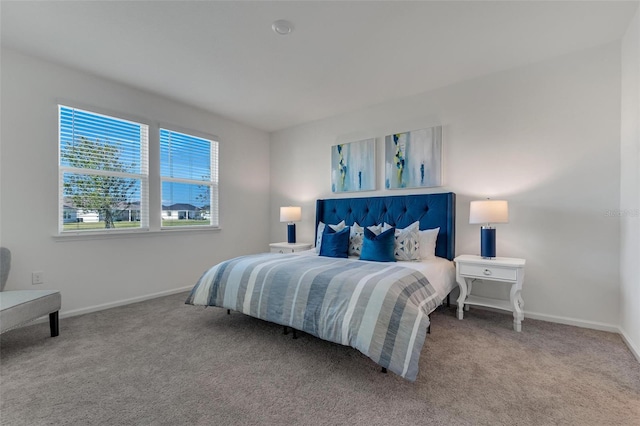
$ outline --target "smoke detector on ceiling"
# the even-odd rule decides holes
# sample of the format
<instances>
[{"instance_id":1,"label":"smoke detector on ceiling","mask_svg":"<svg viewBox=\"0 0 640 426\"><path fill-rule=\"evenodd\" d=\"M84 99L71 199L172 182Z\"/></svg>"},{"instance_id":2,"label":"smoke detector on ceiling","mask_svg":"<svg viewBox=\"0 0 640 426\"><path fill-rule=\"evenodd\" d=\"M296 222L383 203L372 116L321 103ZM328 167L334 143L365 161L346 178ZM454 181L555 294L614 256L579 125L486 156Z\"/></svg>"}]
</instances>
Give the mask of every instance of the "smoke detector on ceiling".
<instances>
[{"instance_id":1,"label":"smoke detector on ceiling","mask_svg":"<svg viewBox=\"0 0 640 426\"><path fill-rule=\"evenodd\" d=\"M281 35L286 35L290 34L293 30L293 24L285 20L276 20L278 21L274 21L272 25L272 29L276 34Z\"/></svg>"}]
</instances>

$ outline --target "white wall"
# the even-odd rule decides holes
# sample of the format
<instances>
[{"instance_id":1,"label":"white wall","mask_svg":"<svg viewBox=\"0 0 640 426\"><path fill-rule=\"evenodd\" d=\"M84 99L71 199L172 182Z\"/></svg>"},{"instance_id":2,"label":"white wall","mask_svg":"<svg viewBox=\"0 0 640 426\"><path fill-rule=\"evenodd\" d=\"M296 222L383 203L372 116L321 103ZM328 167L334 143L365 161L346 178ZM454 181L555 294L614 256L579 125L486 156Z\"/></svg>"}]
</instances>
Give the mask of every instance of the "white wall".
<instances>
[{"instance_id":1,"label":"white wall","mask_svg":"<svg viewBox=\"0 0 640 426\"><path fill-rule=\"evenodd\" d=\"M268 251L269 163L269 139L266 133L179 103L109 81L3 49L1 67L2 98L1 137L1 244L10 248L13 254L12 270L6 289L59 289L62 293L62 313L83 311L93 306L115 304L121 301L192 286L206 269L215 263L236 255ZM140 237L58 242L52 238L57 232L57 143L57 102L66 102L134 116L218 136L220 140L220 222L222 230L218 232L171 232ZM31 271L44 271L45 283L40 286L31 286Z\"/></svg>"},{"instance_id":2,"label":"white wall","mask_svg":"<svg viewBox=\"0 0 640 426\"><path fill-rule=\"evenodd\" d=\"M498 225L498 256L522 257L527 259L524 297L527 316L614 330L619 323L619 222L605 214L619 208L620 122L620 44L615 43L553 60L487 76L426 93L273 133L271 137L271 241L283 241L286 227L278 222L278 206L291 204L303 206L303 221L298 224L298 241L313 241L314 229L315 199L330 197L330 147L335 143L377 137L377 156L378 188L383 188L383 141L386 134L442 124L444 133L444 186L422 192L457 192L457 254L479 253L479 227L468 223L469 200L487 197L508 199L510 203L510 224ZM379 190L350 196L391 195L421 192ZM382 59L379 66L389 66Z\"/></svg>"},{"instance_id":3,"label":"white wall","mask_svg":"<svg viewBox=\"0 0 640 426\"><path fill-rule=\"evenodd\" d=\"M620 322L623 335L640 360L640 229L640 64L640 8L636 13L622 41L621 152L621 184L620 207L621 244L621 291Z\"/></svg>"}]
</instances>

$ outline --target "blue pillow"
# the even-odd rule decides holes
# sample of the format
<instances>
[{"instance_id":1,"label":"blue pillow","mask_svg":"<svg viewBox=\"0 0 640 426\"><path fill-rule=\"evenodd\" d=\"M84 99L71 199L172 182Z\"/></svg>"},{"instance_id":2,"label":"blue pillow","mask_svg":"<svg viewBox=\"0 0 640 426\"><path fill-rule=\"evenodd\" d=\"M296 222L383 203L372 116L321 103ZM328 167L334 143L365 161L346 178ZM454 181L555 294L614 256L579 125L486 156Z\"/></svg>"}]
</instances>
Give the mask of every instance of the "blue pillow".
<instances>
[{"instance_id":1,"label":"blue pillow","mask_svg":"<svg viewBox=\"0 0 640 426\"><path fill-rule=\"evenodd\" d=\"M396 260L394 252L395 244L395 228L391 228L377 235L367 228L364 228L364 237L360 260L365 260L383 262L395 262Z\"/></svg>"},{"instance_id":2,"label":"blue pillow","mask_svg":"<svg viewBox=\"0 0 640 426\"><path fill-rule=\"evenodd\" d=\"M320 256L343 258L347 258L348 254L350 231L350 227L347 226L339 231L336 231L329 226L326 226L322 235L322 239L320 251Z\"/></svg>"}]
</instances>

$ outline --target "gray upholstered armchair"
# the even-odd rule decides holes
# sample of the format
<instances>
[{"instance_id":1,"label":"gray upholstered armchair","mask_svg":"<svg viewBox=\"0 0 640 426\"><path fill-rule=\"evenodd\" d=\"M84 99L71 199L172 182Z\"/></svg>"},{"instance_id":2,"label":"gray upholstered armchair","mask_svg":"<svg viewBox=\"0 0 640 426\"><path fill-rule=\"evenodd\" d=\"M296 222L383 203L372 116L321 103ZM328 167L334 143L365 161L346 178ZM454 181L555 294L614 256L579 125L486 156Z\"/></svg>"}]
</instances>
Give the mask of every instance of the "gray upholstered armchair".
<instances>
[{"instance_id":1,"label":"gray upholstered armchair","mask_svg":"<svg viewBox=\"0 0 640 426\"><path fill-rule=\"evenodd\" d=\"M6 247L0 247L0 334L31 321L49 314L51 337L59 336L58 315L61 305L61 296L59 291L51 290L27 290L5 291L4 290L9 275L11 262L11 253Z\"/></svg>"}]
</instances>

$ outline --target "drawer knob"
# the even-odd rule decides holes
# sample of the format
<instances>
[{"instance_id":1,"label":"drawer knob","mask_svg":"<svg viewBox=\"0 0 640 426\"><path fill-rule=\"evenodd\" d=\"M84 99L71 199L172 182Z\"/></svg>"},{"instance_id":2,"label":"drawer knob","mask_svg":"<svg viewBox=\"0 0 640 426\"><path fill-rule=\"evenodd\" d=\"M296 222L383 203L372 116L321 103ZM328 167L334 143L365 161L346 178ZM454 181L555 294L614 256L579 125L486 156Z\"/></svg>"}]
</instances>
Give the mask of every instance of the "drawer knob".
<instances>
[{"instance_id":1,"label":"drawer knob","mask_svg":"<svg viewBox=\"0 0 640 426\"><path fill-rule=\"evenodd\" d=\"M487 269L484 269L483 273L488 276L492 274L491 270Z\"/></svg>"}]
</instances>

